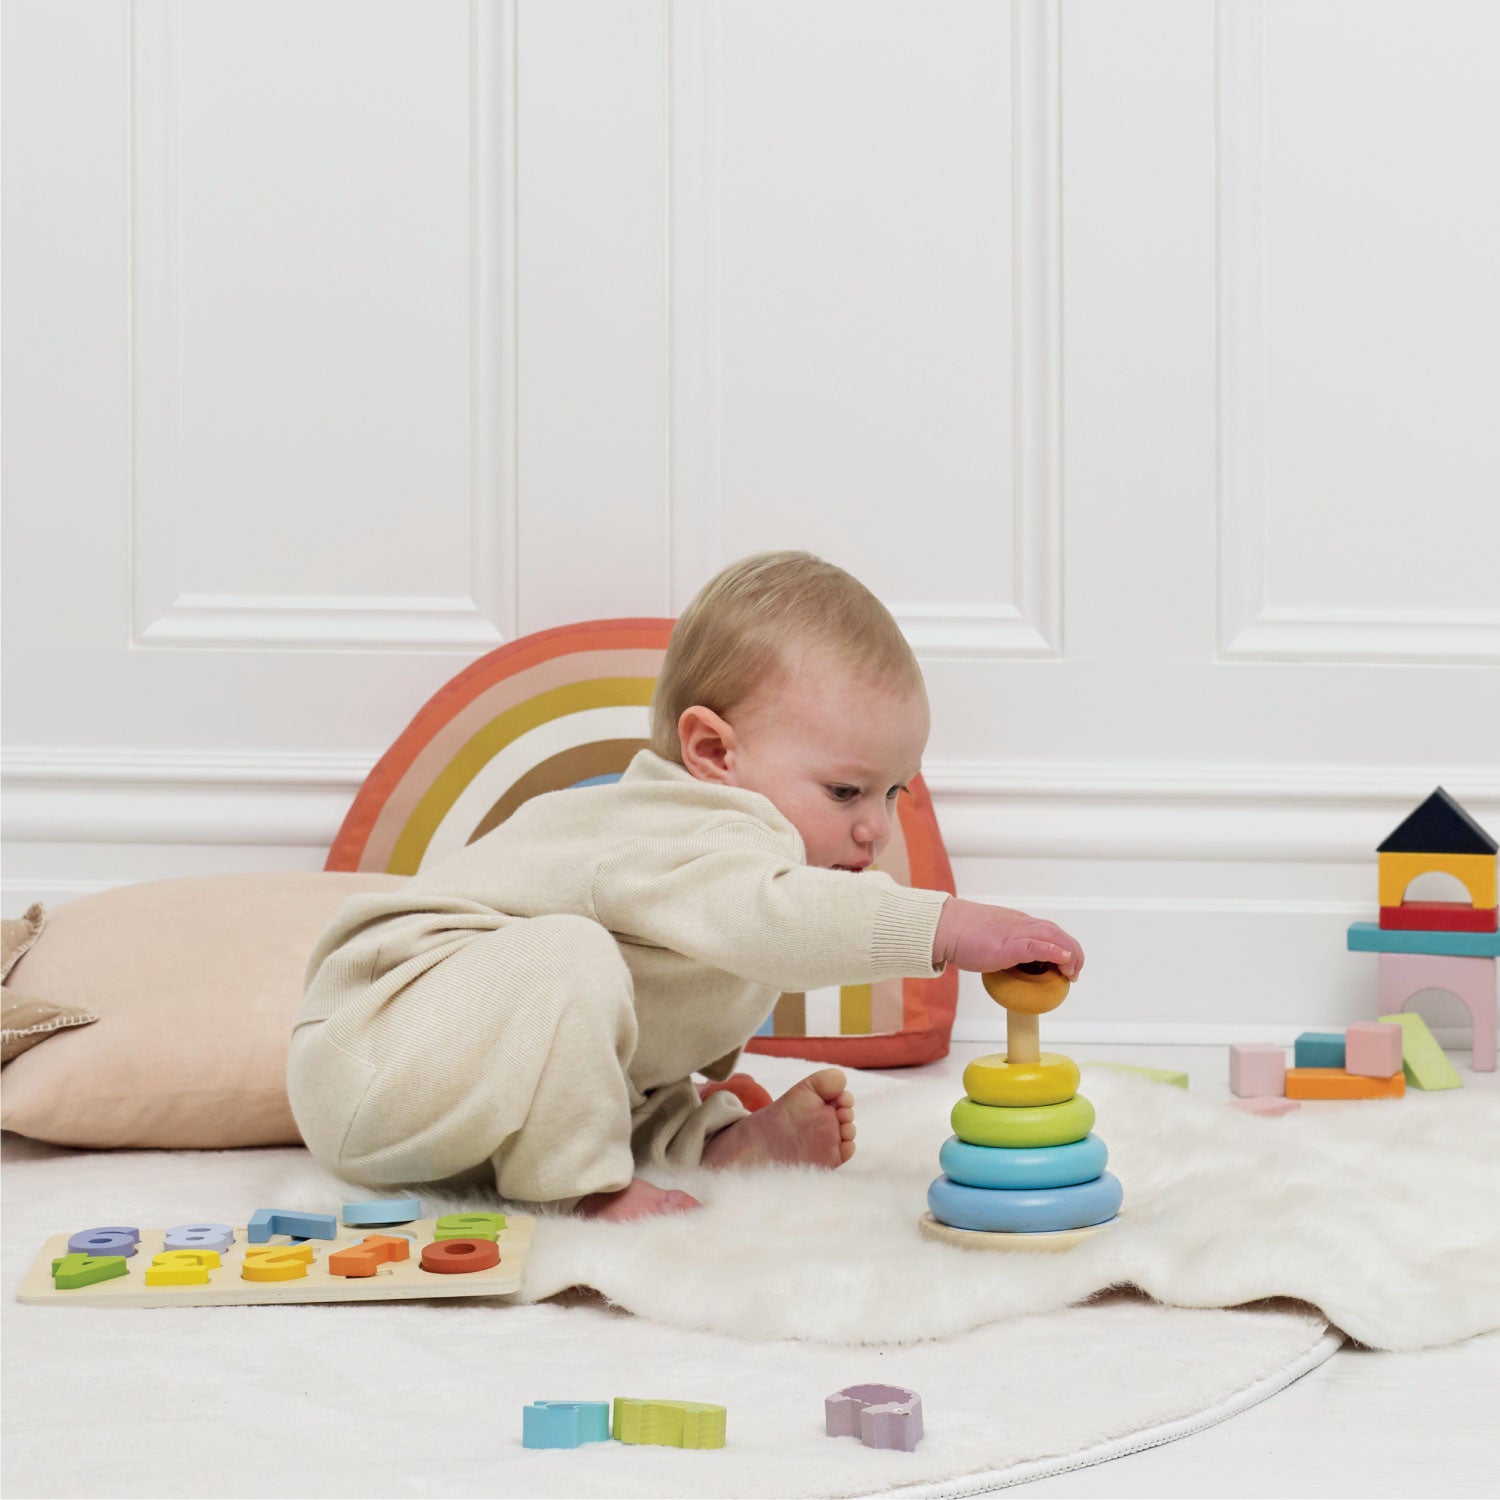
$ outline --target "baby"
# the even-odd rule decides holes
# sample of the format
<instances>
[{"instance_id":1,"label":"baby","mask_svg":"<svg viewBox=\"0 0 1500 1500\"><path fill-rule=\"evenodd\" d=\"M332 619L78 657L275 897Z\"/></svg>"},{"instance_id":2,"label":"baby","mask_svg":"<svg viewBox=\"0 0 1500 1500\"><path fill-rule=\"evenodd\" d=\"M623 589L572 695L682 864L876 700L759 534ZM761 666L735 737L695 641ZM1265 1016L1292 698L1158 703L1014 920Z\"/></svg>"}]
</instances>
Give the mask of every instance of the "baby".
<instances>
[{"instance_id":1,"label":"baby","mask_svg":"<svg viewBox=\"0 0 1500 1500\"><path fill-rule=\"evenodd\" d=\"M839 1068L823 1067L753 1114L727 1089L702 1098L693 1073L722 1082L782 992L939 974L947 963L979 972L1045 960L1075 979L1084 963L1080 945L1052 922L898 883L873 868L889 838L898 800L919 770L930 719L920 667L890 613L851 575L805 552L766 552L730 565L700 590L674 627L652 704L652 748L638 752L619 782L534 796L499 826L394 891L350 899L310 959L306 999L291 1040L288 1085L293 1111L313 1156L346 1179L375 1187L493 1185L504 1198L621 1220L700 1206L637 1175L637 1168L799 1163L835 1169L854 1154L854 1102Z\"/></svg>"}]
</instances>

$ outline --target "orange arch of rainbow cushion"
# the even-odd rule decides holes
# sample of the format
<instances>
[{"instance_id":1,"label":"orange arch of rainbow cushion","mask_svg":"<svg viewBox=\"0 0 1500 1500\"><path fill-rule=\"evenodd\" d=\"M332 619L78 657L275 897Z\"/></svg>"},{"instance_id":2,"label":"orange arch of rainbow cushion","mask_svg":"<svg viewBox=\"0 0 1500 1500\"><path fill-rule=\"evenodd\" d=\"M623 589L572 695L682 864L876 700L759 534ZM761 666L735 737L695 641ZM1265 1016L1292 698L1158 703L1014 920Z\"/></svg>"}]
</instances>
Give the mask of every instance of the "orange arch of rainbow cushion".
<instances>
[{"instance_id":1,"label":"orange arch of rainbow cushion","mask_svg":"<svg viewBox=\"0 0 1500 1500\"><path fill-rule=\"evenodd\" d=\"M535 633L486 654L437 690L368 775L335 838L325 868L413 874L429 861L434 835L498 756L532 732L556 731L558 747L512 780L504 776L478 800L488 811L472 826L457 829L466 843L488 831L530 796L605 774L618 774L647 742L647 709L674 621L657 617L586 622ZM797 996L787 996L747 1050L873 1067L925 1061L946 1054L957 998L957 972L949 970L935 980L890 981L882 985L845 987L843 1035L807 1038L795 1018ZM900 803L897 835L883 854L880 866L902 883L954 891L952 875L925 783L918 777ZM569 738L565 719L597 709L639 709L640 736Z\"/></svg>"},{"instance_id":2,"label":"orange arch of rainbow cushion","mask_svg":"<svg viewBox=\"0 0 1500 1500\"><path fill-rule=\"evenodd\" d=\"M587 622L535 633L486 654L437 690L367 776L333 843L325 869L415 874L421 867L434 831L464 789L500 750L525 732L573 712L631 703L648 705L673 622L662 618Z\"/></svg>"}]
</instances>

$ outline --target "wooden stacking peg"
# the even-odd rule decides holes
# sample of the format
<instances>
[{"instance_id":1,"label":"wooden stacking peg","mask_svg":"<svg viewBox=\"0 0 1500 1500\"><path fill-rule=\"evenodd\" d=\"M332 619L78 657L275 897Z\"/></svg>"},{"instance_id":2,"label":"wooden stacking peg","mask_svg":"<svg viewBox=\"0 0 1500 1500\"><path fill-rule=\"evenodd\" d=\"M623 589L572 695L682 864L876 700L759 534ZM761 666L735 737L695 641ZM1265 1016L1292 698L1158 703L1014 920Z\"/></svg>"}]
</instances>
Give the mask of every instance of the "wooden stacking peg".
<instances>
[{"instance_id":1,"label":"wooden stacking peg","mask_svg":"<svg viewBox=\"0 0 1500 1500\"><path fill-rule=\"evenodd\" d=\"M1039 1020L1037 1015L1019 1011L1007 1011L1007 1043L1006 1058L1009 1063L1028 1064L1038 1063L1040 1059Z\"/></svg>"}]
</instances>

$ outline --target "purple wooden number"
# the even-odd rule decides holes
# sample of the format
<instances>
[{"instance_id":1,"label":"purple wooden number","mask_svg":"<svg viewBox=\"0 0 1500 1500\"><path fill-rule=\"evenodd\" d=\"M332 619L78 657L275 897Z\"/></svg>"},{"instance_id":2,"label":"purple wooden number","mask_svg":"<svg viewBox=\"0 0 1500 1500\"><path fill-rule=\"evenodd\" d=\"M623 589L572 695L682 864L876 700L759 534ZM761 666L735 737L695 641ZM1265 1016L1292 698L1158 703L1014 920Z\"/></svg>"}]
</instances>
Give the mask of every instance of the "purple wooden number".
<instances>
[{"instance_id":1,"label":"purple wooden number","mask_svg":"<svg viewBox=\"0 0 1500 1500\"><path fill-rule=\"evenodd\" d=\"M100 1226L73 1233L68 1242L69 1252L99 1255L132 1256L136 1254L140 1236L138 1228L122 1226Z\"/></svg>"},{"instance_id":2,"label":"purple wooden number","mask_svg":"<svg viewBox=\"0 0 1500 1500\"><path fill-rule=\"evenodd\" d=\"M234 1242L234 1228L229 1224L209 1222L177 1225L166 1230L164 1240L164 1250L207 1250L224 1251Z\"/></svg>"}]
</instances>

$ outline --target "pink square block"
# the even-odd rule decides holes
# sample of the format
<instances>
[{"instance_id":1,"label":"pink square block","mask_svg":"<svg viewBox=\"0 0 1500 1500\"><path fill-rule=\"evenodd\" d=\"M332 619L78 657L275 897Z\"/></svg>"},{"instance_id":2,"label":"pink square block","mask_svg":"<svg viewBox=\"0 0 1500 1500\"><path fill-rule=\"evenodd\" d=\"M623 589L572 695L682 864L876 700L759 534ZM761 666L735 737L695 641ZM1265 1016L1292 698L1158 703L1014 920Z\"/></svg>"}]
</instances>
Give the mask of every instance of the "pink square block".
<instances>
[{"instance_id":1,"label":"pink square block","mask_svg":"<svg viewBox=\"0 0 1500 1500\"><path fill-rule=\"evenodd\" d=\"M1378 1078L1389 1078L1402 1071L1402 1058L1404 1035L1402 1027L1393 1023L1375 1021L1354 1023L1345 1031L1345 1069L1349 1074Z\"/></svg>"},{"instance_id":2,"label":"pink square block","mask_svg":"<svg viewBox=\"0 0 1500 1500\"><path fill-rule=\"evenodd\" d=\"M1289 1114L1300 1109L1300 1101L1283 1097L1263 1097L1242 1098L1229 1101L1229 1107L1247 1114L1269 1117L1274 1117Z\"/></svg>"},{"instance_id":3,"label":"pink square block","mask_svg":"<svg viewBox=\"0 0 1500 1500\"><path fill-rule=\"evenodd\" d=\"M1238 1097L1268 1097L1285 1095L1286 1057L1284 1048L1268 1044L1232 1044L1230 1048L1230 1090Z\"/></svg>"}]
</instances>

